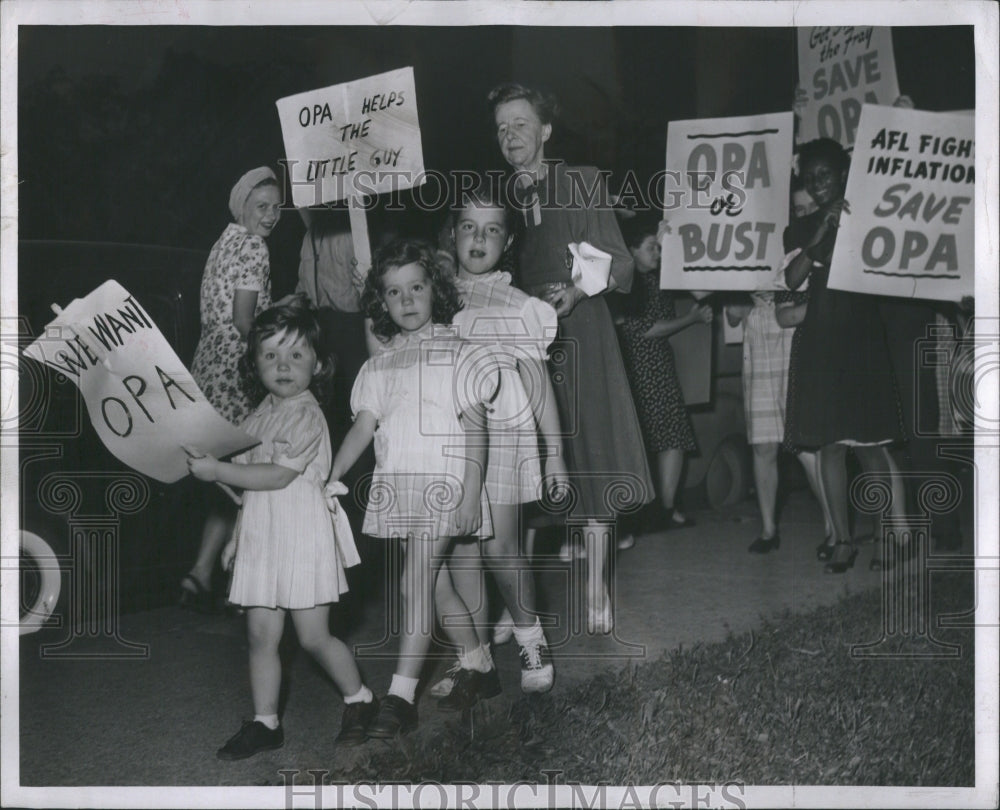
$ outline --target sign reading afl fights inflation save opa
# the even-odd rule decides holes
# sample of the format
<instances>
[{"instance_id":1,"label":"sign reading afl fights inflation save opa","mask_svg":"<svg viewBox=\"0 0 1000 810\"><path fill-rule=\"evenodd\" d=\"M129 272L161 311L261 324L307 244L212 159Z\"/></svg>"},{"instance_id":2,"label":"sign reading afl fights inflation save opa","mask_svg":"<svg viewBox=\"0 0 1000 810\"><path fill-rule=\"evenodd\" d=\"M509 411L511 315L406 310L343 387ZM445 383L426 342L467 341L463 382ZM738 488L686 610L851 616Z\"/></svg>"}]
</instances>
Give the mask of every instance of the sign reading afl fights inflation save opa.
<instances>
[{"instance_id":1,"label":"sign reading afl fights inflation save opa","mask_svg":"<svg viewBox=\"0 0 1000 810\"><path fill-rule=\"evenodd\" d=\"M961 113L938 113L871 105L864 105L844 196L851 209L841 215L828 282L830 288L883 295L955 301L974 292L974 217L975 161L974 116Z\"/></svg>"},{"instance_id":2,"label":"sign reading afl fights inflation save opa","mask_svg":"<svg viewBox=\"0 0 1000 810\"><path fill-rule=\"evenodd\" d=\"M74 299L45 329L42 336L24 350L24 354L60 373L77 385L86 403L91 422L107 449L126 465L161 482L171 483L188 475L187 456L182 445L195 446L219 458L258 444L258 440L233 426L214 410L148 314L120 284L109 280L82 299Z\"/></svg>"},{"instance_id":3,"label":"sign reading afl fights inflation save opa","mask_svg":"<svg viewBox=\"0 0 1000 810\"><path fill-rule=\"evenodd\" d=\"M293 204L298 208L413 187L425 181L413 70L408 67L378 75L282 98L276 102L282 130L292 187Z\"/></svg>"},{"instance_id":4,"label":"sign reading afl fights inflation save opa","mask_svg":"<svg viewBox=\"0 0 1000 810\"><path fill-rule=\"evenodd\" d=\"M791 112L764 115L670 122L667 135L665 213L671 230L663 239L661 262L661 288L687 290L765 290L774 288L775 276L783 260L782 233L788 222L793 116Z\"/></svg>"}]
</instances>

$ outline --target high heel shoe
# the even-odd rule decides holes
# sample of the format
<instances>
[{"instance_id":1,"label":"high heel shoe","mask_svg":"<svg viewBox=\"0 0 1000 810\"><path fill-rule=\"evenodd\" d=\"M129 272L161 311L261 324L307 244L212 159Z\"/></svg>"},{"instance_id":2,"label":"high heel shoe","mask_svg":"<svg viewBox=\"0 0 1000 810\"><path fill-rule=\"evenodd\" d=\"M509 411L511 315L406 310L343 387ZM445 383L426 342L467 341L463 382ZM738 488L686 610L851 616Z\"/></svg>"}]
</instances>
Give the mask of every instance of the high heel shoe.
<instances>
[{"instance_id":1,"label":"high heel shoe","mask_svg":"<svg viewBox=\"0 0 1000 810\"><path fill-rule=\"evenodd\" d=\"M830 559L823 568L826 573L838 574L843 573L853 567L858 552L851 543L843 542L837 542L834 547L832 555Z\"/></svg>"},{"instance_id":2,"label":"high heel shoe","mask_svg":"<svg viewBox=\"0 0 1000 810\"><path fill-rule=\"evenodd\" d=\"M823 542L816 547L816 559L822 562L828 562L832 558L835 545L832 541L832 535L827 535Z\"/></svg>"}]
</instances>

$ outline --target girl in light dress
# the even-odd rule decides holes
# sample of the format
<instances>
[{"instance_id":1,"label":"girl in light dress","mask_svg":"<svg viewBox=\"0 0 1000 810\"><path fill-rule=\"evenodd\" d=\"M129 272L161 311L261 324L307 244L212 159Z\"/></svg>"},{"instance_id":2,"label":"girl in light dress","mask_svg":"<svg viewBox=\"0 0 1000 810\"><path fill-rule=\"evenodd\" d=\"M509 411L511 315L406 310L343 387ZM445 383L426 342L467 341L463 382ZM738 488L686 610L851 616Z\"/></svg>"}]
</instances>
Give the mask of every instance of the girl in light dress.
<instances>
[{"instance_id":1,"label":"girl in light dress","mask_svg":"<svg viewBox=\"0 0 1000 810\"><path fill-rule=\"evenodd\" d=\"M329 605L348 589L344 569L360 562L349 532L336 532L324 491L332 451L326 422L313 390L322 390L334 372L332 359L318 355L319 324L304 297L295 297L258 315L249 334L245 365L255 370L257 379L268 394L241 427L261 442L227 463L188 447L188 468L197 479L243 489L242 506L233 535L222 554L223 568L234 567L230 601L247 609L250 679L255 715L216 754L222 760L236 760L283 746L284 736L278 717L281 664L278 649L289 610L300 644L334 681L346 703L338 744L350 745L362 743L379 704L363 682L351 650L328 631Z\"/></svg>"},{"instance_id":2,"label":"girl in light dress","mask_svg":"<svg viewBox=\"0 0 1000 810\"><path fill-rule=\"evenodd\" d=\"M404 547L402 589L402 634L395 674L378 714L368 729L369 737L389 738L413 729L417 725L416 686L433 632L435 579L457 536L491 536L492 522L482 483L487 449L486 408L497 392L498 374L493 358L456 337L449 324L460 307L456 290L436 264L431 246L415 240L396 240L379 249L366 280L361 303L382 349L364 364L354 384L350 401L355 421L335 457L331 473L333 491L343 491L339 480L374 438L376 462L362 531L369 536L400 539ZM451 635L462 661L483 670L480 645L464 604L457 596L450 602L438 602L439 611L455 620Z\"/></svg>"},{"instance_id":3,"label":"girl in light dress","mask_svg":"<svg viewBox=\"0 0 1000 810\"><path fill-rule=\"evenodd\" d=\"M488 412L489 450L485 483L495 534L489 541L456 543L451 558L438 577L436 592L438 605L452 603L456 591L472 615L480 644L483 673L461 660L431 692L443 697L438 707L448 710L466 709L482 697L492 697L501 690L490 652L487 622L487 600L482 575L483 561L495 578L505 606L505 617L512 629L496 640L517 639L521 661L521 689L527 693L550 690L554 675L545 635L535 609L535 592L527 558L520 554L521 505L543 497L542 457L549 490L553 493L568 482L562 454L559 419L546 364L546 351L557 331L557 316L552 306L511 286L511 275L498 269L513 238L511 215L500 200L498 190L483 184L461 199L452 214L457 267L456 286L464 306L452 321L461 337L488 351L499 366L500 386ZM439 609L442 625L448 631L453 620ZM545 441L540 451L538 432Z\"/></svg>"}]
</instances>

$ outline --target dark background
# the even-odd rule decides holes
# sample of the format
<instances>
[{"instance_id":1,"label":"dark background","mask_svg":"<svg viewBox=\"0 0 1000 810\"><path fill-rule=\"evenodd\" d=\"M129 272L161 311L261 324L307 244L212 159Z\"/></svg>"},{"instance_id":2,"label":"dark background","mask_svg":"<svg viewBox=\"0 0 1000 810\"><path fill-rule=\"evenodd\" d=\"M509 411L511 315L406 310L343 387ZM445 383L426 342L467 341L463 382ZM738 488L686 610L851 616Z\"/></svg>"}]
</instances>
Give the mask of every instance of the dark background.
<instances>
[{"instance_id":1,"label":"dark background","mask_svg":"<svg viewBox=\"0 0 1000 810\"><path fill-rule=\"evenodd\" d=\"M312 27L24 26L19 29L19 226L21 239L105 240L208 249L229 221L227 202L231 186L246 169L266 163L276 168L284 149L274 101L281 97L410 65L414 67L426 169L439 170L505 168L494 140L486 93L506 79L544 87L558 94L563 110L546 155L613 170L617 182L629 168L643 179L663 168L668 121L789 110L796 80L795 28ZM970 109L975 105L973 32L971 27L894 28L894 49L901 92L912 97L918 108L936 110ZM280 295L293 285L303 227L298 217L289 211L271 238L274 291ZM430 237L433 222L416 222Z\"/></svg>"}]
</instances>

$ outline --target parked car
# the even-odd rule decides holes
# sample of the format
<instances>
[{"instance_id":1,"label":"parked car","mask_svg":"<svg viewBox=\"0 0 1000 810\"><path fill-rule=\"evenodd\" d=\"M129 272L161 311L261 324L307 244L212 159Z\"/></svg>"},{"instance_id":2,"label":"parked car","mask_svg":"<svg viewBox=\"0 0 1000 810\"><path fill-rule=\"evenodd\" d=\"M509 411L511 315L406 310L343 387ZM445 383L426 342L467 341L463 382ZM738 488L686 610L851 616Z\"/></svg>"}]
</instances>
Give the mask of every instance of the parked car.
<instances>
[{"instance_id":1,"label":"parked car","mask_svg":"<svg viewBox=\"0 0 1000 810\"><path fill-rule=\"evenodd\" d=\"M125 612L165 605L176 597L177 584L196 554L201 522L197 489L189 478L168 486L129 469L106 449L91 425L77 387L66 377L23 356L20 351L40 335L54 316L51 307L85 296L105 281L113 278L136 297L184 363L190 365L199 334L199 286L207 255L204 251L108 243L21 241L18 248L18 318L16 330L4 329L5 366L19 370L19 501L22 536L22 612L30 625L102 620L109 611ZM39 541L52 549L62 571L58 607L52 603L52 565ZM38 618L48 609L56 614L48 623Z\"/></svg>"}]
</instances>

